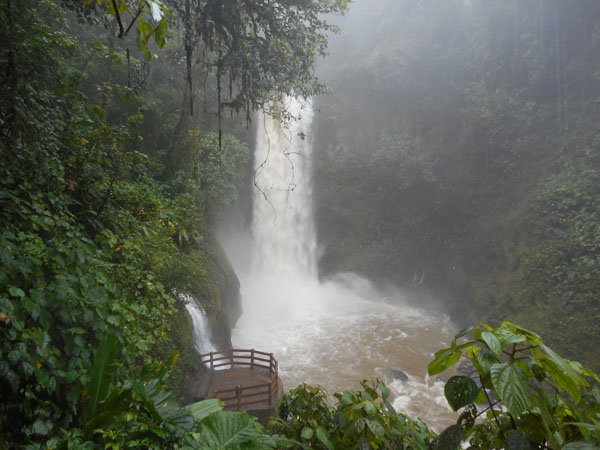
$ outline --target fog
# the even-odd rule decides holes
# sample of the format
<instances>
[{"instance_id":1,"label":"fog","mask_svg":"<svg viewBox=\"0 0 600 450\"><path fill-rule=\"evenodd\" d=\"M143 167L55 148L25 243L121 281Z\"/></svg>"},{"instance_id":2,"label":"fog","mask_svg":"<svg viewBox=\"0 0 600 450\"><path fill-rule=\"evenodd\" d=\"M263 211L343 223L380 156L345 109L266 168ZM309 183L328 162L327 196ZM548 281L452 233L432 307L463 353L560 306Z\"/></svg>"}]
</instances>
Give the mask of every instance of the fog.
<instances>
[{"instance_id":1,"label":"fog","mask_svg":"<svg viewBox=\"0 0 600 450\"><path fill-rule=\"evenodd\" d=\"M596 114L587 95L600 95L595 78L596 18L600 12L593 2L531 2L365 1L354 1L345 17L336 19L342 33L331 38L328 57L320 62L317 73L331 88L330 94L312 99L311 125L301 131L308 138L285 164L295 173L278 188L286 196L281 210L294 210L302 189L295 186L309 181L308 205L299 207L311 214L300 219L311 232L284 238L285 246L312 247L316 275L291 281L279 275L286 258L252 260L257 239L257 204L238 230L220 233L230 256L238 265L246 311L233 335L239 344L250 341L276 348L284 355L302 353L314 368L319 365L306 356L311 344L334 334L311 321L322 319L332 325L357 313L355 301L370 300L373 313L382 304L397 307L398 317L413 317L422 333L430 317L437 317L448 331L444 338L435 337L412 374L426 387L425 367L433 351L447 343L457 326L513 320L538 331L568 355L575 350L564 345L559 336L571 332L580 343L588 338L568 324L556 324L552 311L565 305L560 298L541 294L532 288L550 262L538 258L540 249L553 248L558 252L568 251L541 230L552 226L551 212L542 213L543 195L556 195L554 179L569 180L578 164L591 164L594 151L586 153L576 135L590 142L594 139L589 122L581 110ZM254 188L254 202L260 199L272 225L261 241L285 230L270 196ZM382 376L387 363L404 370L405 355L392 362L384 358L369 367L365 376ZM582 282L579 300L595 312L594 289ZM260 339L247 332L275 322L276 338L265 333ZM372 336L363 348L379 348L391 334ZM546 282L544 292L569 288L558 278ZM275 278L268 282L251 270L259 264ZM303 373L305 379L337 388L341 385ZM402 330L402 326L390 312L388 326ZM355 334L370 327L364 323L353 330ZM299 372L299 360L286 361ZM562 150L570 146L577 149L569 155ZM255 168L266 158L256 157ZM420 311L418 321L410 311ZM413 331L416 341L424 335ZM398 341L395 348L408 348Z\"/></svg>"}]
</instances>

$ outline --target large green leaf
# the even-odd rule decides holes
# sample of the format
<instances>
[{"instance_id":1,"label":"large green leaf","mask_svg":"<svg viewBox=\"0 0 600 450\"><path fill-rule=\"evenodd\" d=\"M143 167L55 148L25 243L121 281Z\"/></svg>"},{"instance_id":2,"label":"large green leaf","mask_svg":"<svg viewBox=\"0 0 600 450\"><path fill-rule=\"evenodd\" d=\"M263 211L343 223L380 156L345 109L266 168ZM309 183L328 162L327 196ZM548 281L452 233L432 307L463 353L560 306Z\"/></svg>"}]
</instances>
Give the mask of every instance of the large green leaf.
<instances>
[{"instance_id":1,"label":"large green leaf","mask_svg":"<svg viewBox=\"0 0 600 450\"><path fill-rule=\"evenodd\" d=\"M106 335L100 343L96 351L89 384L88 388L87 415L89 419L94 416L101 402L108 397L111 381L110 372L111 374L111 366L114 362L116 351L116 336L111 333Z\"/></svg>"},{"instance_id":2,"label":"large green leaf","mask_svg":"<svg viewBox=\"0 0 600 450\"><path fill-rule=\"evenodd\" d=\"M444 349L436 353L434 359L428 366L428 374L431 376L438 374L442 372L458 362L460 359L461 355L460 351L454 351L451 349Z\"/></svg>"},{"instance_id":3,"label":"large green leaf","mask_svg":"<svg viewBox=\"0 0 600 450\"><path fill-rule=\"evenodd\" d=\"M304 427L301 432L301 437L304 439L308 440L312 439L313 435L314 435L314 431L312 428L308 427Z\"/></svg>"},{"instance_id":4,"label":"large green leaf","mask_svg":"<svg viewBox=\"0 0 600 450\"><path fill-rule=\"evenodd\" d=\"M539 360L542 367L545 371L547 376L551 379L559 390L568 392L577 403L581 400L581 393L575 381L572 376L562 370L560 366L556 364L553 360L544 358Z\"/></svg>"},{"instance_id":5,"label":"large green leaf","mask_svg":"<svg viewBox=\"0 0 600 450\"><path fill-rule=\"evenodd\" d=\"M185 407L193 416L196 421L199 421L210 415L223 409L224 404L221 400L217 399L209 399L201 401L185 406Z\"/></svg>"},{"instance_id":6,"label":"large green leaf","mask_svg":"<svg viewBox=\"0 0 600 450\"><path fill-rule=\"evenodd\" d=\"M455 341L462 337L466 336L469 333L473 330L473 326L470 326L463 329L456 335L454 339Z\"/></svg>"},{"instance_id":7,"label":"large green leaf","mask_svg":"<svg viewBox=\"0 0 600 450\"><path fill-rule=\"evenodd\" d=\"M194 424L194 418L189 411L183 408L167 406L168 407L162 407L159 411L161 416L164 421L170 423L176 427L176 433L181 435L189 431L193 428Z\"/></svg>"},{"instance_id":8,"label":"large green leaf","mask_svg":"<svg viewBox=\"0 0 600 450\"><path fill-rule=\"evenodd\" d=\"M164 16L160 21L157 27L155 28L154 33L155 41L158 47L162 49L165 45L166 39L168 33L168 29L167 20Z\"/></svg>"},{"instance_id":9,"label":"large green leaf","mask_svg":"<svg viewBox=\"0 0 600 450\"><path fill-rule=\"evenodd\" d=\"M200 432L196 439L202 449L211 450L217 449L222 450L228 449L230 450L242 448L255 448L258 444L258 439L261 434L257 431L255 421L246 413L239 413L224 411L218 411L205 418L201 423Z\"/></svg>"},{"instance_id":10,"label":"large green leaf","mask_svg":"<svg viewBox=\"0 0 600 450\"><path fill-rule=\"evenodd\" d=\"M494 331L495 335L500 342L503 347L514 344L522 344L528 341L526 337L520 334L516 334L506 329L500 328Z\"/></svg>"},{"instance_id":11,"label":"large green leaf","mask_svg":"<svg viewBox=\"0 0 600 450\"><path fill-rule=\"evenodd\" d=\"M85 424L84 430L86 434L88 434L112 422L116 416L122 413L131 402L131 391L129 390L120 391L114 390L107 398L100 403L96 409L95 414Z\"/></svg>"},{"instance_id":12,"label":"large green leaf","mask_svg":"<svg viewBox=\"0 0 600 450\"><path fill-rule=\"evenodd\" d=\"M523 373L519 368L505 363L493 365L490 370L493 386L498 396L513 415L517 416L529 408L531 404L532 391Z\"/></svg>"},{"instance_id":13,"label":"large green leaf","mask_svg":"<svg viewBox=\"0 0 600 450\"><path fill-rule=\"evenodd\" d=\"M491 351L495 353L497 355L501 355L502 350L502 346L500 342L497 337L493 334L487 331L484 331L481 336L483 340L487 345Z\"/></svg>"},{"instance_id":14,"label":"large green leaf","mask_svg":"<svg viewBox=\"0 0 600 450\"><path fill-rule=\"evenodd\" d=\"M501 325L501 327L497 330L501 332L507 331L514 334L524 336L526 340L533 344L541 343L542 341L541 337L537 333L513 324L505 320Z\"/></svg>"},{"instance_id":15,"label":"large green leaf","mask_svg":"<svg viewBox=\"0 0 600 450\"><path fill-rule=\"evenodd\" d=\"M476 384L471 378L464 376L454 376L449 379L444 388L444 393L447 400L451 407L455 411L475 401L479 389Z\"/></svg>"},{"instance_id":16,"label":"large green leaf","mask_svg":"<svg viewBox=\"0 0 600 450\"><path fill-rule=\"evenodd\" d=\"M316 430L316 434L319 441L329 450L334 450L334 445L330 442L329 438L328 433L324 426L320 425Z\"/></svg>"},{"instance_id":17,"label":"large green leaf","mask_svg":"<svg viewBox=\"0 0 600 450\"><path fill-rule=\"evenodd\" d=\"M499 362L497 356L491 351L486 348L482 348L477 354L476 358L478 363L479 363L485 374L489 373L491 366Z\"/></svg>"},{"instance_id":18,"label":"large green leaf","mask_svg":"<svg viewBox=\"0 0 600 450\"><path fill-rule=\"evenodd\" d=\"M367 419L367 425L369 429L377 439L383 439L385 436L385 429L383 425L377 421L375 420L371 420Z\"/></svg>"},{"instance_id":19,"label":"large green leaf","mask_svg":"<svg viewBox=\"0 0 600 450\"><path fill-rule=\"evenodd\" d=\"M579 386L589 386L588 382L574 367L570 362L566 360L561 357L551 349L543 344L538 345L546 354L548 359L552 360L563 372L573 379L574 382Z\"/></svg>"}]
</instances>

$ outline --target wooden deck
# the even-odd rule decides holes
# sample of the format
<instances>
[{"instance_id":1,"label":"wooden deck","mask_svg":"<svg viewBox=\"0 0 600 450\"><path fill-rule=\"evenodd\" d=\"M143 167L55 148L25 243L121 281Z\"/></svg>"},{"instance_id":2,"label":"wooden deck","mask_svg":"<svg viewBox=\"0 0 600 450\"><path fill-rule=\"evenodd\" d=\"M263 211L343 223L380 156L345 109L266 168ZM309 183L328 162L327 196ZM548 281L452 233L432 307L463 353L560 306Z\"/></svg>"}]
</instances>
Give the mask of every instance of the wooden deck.
<instances>
[{"instance_id":1,"label":"wooden deck","mask_svg":"<svg viewBox=\"0 0 600 450\"><path fill-rule=\"evenodd\" d=\"M234 410L244 410L264 421L273 413L283 394L283 387L278 375L278 364L272 354L262 352L252 349L233 349L201 355L202 361L209 367L209 373L206 391L206 398L220 398L225 404L225 409Z\"/></svg>"}]
</instances>

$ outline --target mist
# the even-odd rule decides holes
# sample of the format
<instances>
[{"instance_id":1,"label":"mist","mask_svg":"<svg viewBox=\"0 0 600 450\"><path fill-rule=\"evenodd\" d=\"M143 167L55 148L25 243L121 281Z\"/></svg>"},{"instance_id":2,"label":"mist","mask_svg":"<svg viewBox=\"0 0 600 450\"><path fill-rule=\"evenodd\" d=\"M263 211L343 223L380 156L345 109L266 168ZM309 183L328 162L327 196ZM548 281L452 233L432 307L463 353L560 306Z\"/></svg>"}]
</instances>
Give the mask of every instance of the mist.
<instances>
[{"instance_id":1,"label":"mist","mask_svg":"<svg viewBox=\"0 0 600 450\"><path fill-rule=\"evenodd\" d=\"M247 214L246 228L221 232L222 242L241 277L245 312L234 332L234 342L272 346L281 356L292 384L305 380L336 389L343 387L326 376L324 367L337 366L334 379L352 385L362 376L385 376L386 366L408 371L419 395L435 387L424 370L435 346L444 346L459 327L484 322L494 325L509 319L535 330L568 355L591 363L598 355L589 343L599 340L596 331L575 325L589 322L583 310L597 317L597 290L587 280L591 273L568 256L574 246L594 260L593 235L585 234L583 246L563 239L592 205L598 206L597 178L585 167L598 167L598 147L584 111L598 113L587 99L600 97L594 59L596 29L592 18L600 12L589 2L538 2L355 1L346 16L336 20L342 31L331 38L328 57L320 62L317 73L331 88L330 94L312 99L311 125L300 132L307 137L296 161L286 161L293 173L279 188L286 194L280 210L291 212L302 194L296 183L306 184L308 203L300 208L309 215L295 218L287 225L303 222L304 232L284 238L283 244L308 247L316 265L299 278L281 276L289 254L270 260L263 252L285 228L270 195L255 188L253 213ZM367 371L346 379L341 373L358 370L346 361L319 360L313 355L351 351L341 343L378 352L377 362L365 356ZM407 330L414 341L433 340L415 367L405 364L416 355L391 356L412 344L398 344L386 354L378 351L397 330ZM561 201L575 204L564 226L557 226L551 217ZM552 264L560 259L576 274L577 294ZM358 322L345 334L339 320L351 322L370 315L387 314L388 321ZM564 190L588 192L590 202L576 200ZM257 231L257 214L269 218L272 227ZM372 326L381 331L363 341L355 337ZM411 396L399 382L395 391L399 403ZM431 337L431 319L448 334ZM557 309L574 318L573 324L557 320ZM267 281L255 270L258 264L271 276ZM568 305L573 298L583 311ZM257 148L266 145L258 133ZM266 158L255 157L255 169ZM573 338L583 347L567 345ZM426 409L436 403L435 395Z\"/></svg>"},{"instance_id":2,"label":"mist","mask_svg":"<svg viewBox=\"0 0 600 450\"><path fill-rule=\"evenodd\" d=\"M509 319L542 333L554 345L578 360L595 361L597 352L586 343L599 339L586 315L598 316L597 289L584 277L594 277L589 261L597 260L596 238L576 225L595 227L587 214L599 208L597 177L599 149L592 118L599 114L594 100L599 97L597 50L598 6L592 1L561 2L357 1L340 21L341 33L331 39L328 57L321 61L317 73L331 88L330 94L315 99L315 216L322 253L318 271L322 278L340 271L353 271L377 283L400 288L411 298L429 299L461 325L486 321L494 325ZM554 312L563 311L576 322L560 322Z\"/></svg>"}]
</instances>

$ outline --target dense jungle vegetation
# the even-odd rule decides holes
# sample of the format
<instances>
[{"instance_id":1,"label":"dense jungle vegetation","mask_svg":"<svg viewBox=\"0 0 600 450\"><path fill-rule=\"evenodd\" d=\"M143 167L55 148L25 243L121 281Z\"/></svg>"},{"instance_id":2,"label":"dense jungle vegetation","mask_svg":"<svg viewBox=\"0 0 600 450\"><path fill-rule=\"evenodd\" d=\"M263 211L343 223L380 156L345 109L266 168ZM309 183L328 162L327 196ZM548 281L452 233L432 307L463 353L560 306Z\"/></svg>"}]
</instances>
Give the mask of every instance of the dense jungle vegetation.
<instances>
[{"instance_id":1,"label":"dense jungle vegetation","mask_svg":"<svg viewBox=\"0 0 600 450\"><path fill-rule=\"evenodd\" d=\"M600 7L597 1L383 1L355 1L343 26L343 35L331 41L330 56L322 63L322 77L333 87L333 94L318 99L321 114L316 137L316 194L319 234L325 249L321 264L322 275L347 269L404 287L413 298L417 294L438 296L458 322L498 324L506 319L540 332L561 353L600 369L600 201L600 135L598 131L600 88Z\"/></svg>"},{"instance_id":2,"label":"dense jungle vegetation","mask_svg":"<svg viewBox=\"0 0 600 450\"><path fill-rule=\"evenodd\" d=\"M324 91L312 73L316 56L325 52L326 34L333 28L320 17L343 10L345 2L312 1L299 4L207 1L197 2L3 0L0 10L1 61L0 136L0 391L0 447L54 448L57 439L70 448L170 448L194 425L192 416L166 405L165 385L179 393L186 376L199 364L191 341L190 320L176 292L191 293L202 300L215 330L221 330L223 347L228 346L228 313L235 308L226 301L228 267L211 235L211 227L238 195L248 162L248 148L244 139L246 120L232 114L266 108L283 94L314 95ZM101 362L114 361L108 381ZM168 381L165 374L176 360L180 356ZM98 364L91 367L96 349Z\"/></svg>"},{"instance_id":3,"label":"dense jungle vegetation","mask_svg":"<svg viewBox=\"0 0 600 450\"><path fill-rule=\"evenodd\" d=\"M472 375L449 378L445 394L452 408L463 411L459 422L437 436L422 422L395 412L389 402L390 391L379 381L364 381L362 390L335 394L335 406L321 389L303 385L285 395L276 418L264 428L245 413L225 412L217 399L180 407L182 385L199 362L191 340L190 321L177 292L191 293L201 299L213 326L227 342L229 319L236 307L224 295L235 281L211 230L241 192L249 158L246 125L253 111L264 108L284 119L291 119L271 101L288 94L311 96L326 92L314 74L315 57L325 53L329 33L336 28L321 19L345 10L345 0L278 1L215 0L150 1L2 0L0 11L0 338L0 447L38 449L457 448L468 439L475 448L595 448L600 442L600 395L596 374L553 353L537 334L511 324L467 329L428 366L431 376L449 368L463 357L472 362ZM595 79L599 8L586 1L569 10L552 1L515 15L508 3L458 2L378 2L372 12L386 19L373 33L394 33L377 45L347 50L334 85L336 93L322 109L338 117L321 134L335 133L343 144L345 114L369 115L353 144L364 150L351 159L326 145L318 168L352 197L347 215L329 205L331 221L349 223L345 236L335 236L323 262L360 270L372 262L391 278L412 276L413 268L437 271L431 289L450 286L455 294L468 292L477 317L511 317L545 327L562 350L597 365L597 317L598 199ZM321 181L322 209L338 192ZM347 88L362 100L365 110L347 106ZM373 208L382 198L403 208ZM516 37L512 52L502 52L508 35ZM353 209L368 206L362 222ZM572 314L571 325L554 323ZM427 41L414 40L417 26ZM362 180L349 189L349 177ZM386 261L369 259L377 251Z\"/></svg>"}]
</instances>

